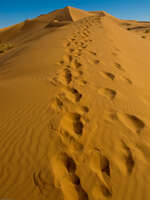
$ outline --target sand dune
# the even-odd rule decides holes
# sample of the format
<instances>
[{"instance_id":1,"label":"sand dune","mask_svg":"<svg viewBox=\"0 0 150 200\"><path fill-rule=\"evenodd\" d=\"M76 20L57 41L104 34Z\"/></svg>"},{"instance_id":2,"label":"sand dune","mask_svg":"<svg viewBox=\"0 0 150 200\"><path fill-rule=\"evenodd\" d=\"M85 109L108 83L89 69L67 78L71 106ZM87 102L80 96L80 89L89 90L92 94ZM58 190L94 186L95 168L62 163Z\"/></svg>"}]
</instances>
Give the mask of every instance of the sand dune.
<instances>
[{"instance_id":1,"label":"sand dune","mask_svg":"<svg viewBox=\"0 0 150 200\"><path fill-rule=\"evenodd\" d=\"M127 31L128 29L128 31L136 33L138 36L144 39L148 39L149 41L150 37L150 22L146 21L148 22L141 21L137 22L139 21L130 21L132 20L121 23L122 27L126 28Z\"/></svg>"},{"instance_id":2,"label":"sand dune","mask_svg":"<svg viewBox=\"0 0 150 200\"><path fill-rule=\"evenodd\" d=\"M138 26L140 22L120 20L104 12L88 12L73 8L67 7L18 24L0 31L0 40L2 44L10 42L14 46L0 54L0 137L0 144L1 148L0 155L0 172L1 176L0 183L0 198L23 199L29 198L37 200L45 199L70 200L104 200L108 199L117 200L149 200L150 196L149 186L150 180L148 173L150 166L150 116L149 71L150 61L149 57L150 47L149 41L134 33L135 29L127 30L127 27ZM146 22L141 22L139 26L145 26Z\"/></svg>"}]
</instances>

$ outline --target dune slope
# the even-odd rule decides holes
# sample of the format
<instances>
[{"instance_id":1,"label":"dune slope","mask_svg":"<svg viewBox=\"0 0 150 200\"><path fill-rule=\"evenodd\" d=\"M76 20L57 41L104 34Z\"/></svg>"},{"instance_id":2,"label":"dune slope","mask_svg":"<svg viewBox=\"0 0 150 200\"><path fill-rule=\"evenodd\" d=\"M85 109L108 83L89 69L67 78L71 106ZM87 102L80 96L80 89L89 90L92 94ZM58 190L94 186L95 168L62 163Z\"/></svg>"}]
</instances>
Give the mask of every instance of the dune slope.
<instances>
[{"instance_id":1,"label":"dune slope","mask_svg":"<svg viewBox=\"0 0 150 200\"><path fill-rule=\"evenodd\" d=\"M149 71L150 61L149 57L150 45L149 40L144 40L135 34L123 28L120 23L125 23L103 12L91 13L68 7L39 17L30 22L22 23L0 33L0 40L14 43L14 47L0 55L0 139L0 159L1 163L0 168L0 198L9 198L19 200L31 199L40 200L54 199L59 200L104 200L108 199L117 200L143 200L149 200L150 196L149 186L150 182L150 176L148 171L150 167L150 114ZM71 17L63 19L62 16L66 16L66 8ZM61 18L64 26L58 23ZM9 34L12 29L13 34Z\"/></svg>"}]
</instances>

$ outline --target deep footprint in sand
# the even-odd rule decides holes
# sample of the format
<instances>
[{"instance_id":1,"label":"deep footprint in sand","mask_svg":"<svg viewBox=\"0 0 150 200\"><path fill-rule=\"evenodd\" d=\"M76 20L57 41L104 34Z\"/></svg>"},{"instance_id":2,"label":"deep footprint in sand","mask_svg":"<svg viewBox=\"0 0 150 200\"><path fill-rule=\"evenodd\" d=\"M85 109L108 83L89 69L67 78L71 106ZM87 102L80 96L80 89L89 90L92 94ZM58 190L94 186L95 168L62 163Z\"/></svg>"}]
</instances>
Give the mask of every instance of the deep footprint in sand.
<instances>
[{"instance_id":1,"label":"deep footprint in sand","mask_svg":"<svg viewBox=\"0 0 150 200\"><path fill-rule=\"evenodd\" d=\"M95 56L98 54L96 52L90 51L89 53Z\"/></svg>"},{"instance_id":2,"label":"deep footprint in sand","mask_svg":"<svg viewBox=\"0 0 150 200\"><path fill-rule=\"evenodd\" d=\"M73 200L79 199L82 200L88 200L88 195L83 188L81 184L81 182L79 176L76 175L76 171L77 167L76 163L73 158L68 155L67 153L63 152L53 158L52 158L51 162L52 168L53 169L56 180L60 185L65 199L68 200L72 199ZM69 187L69 191L68 189Z\"/></svg>"},{"instance_id":3,"label":"deep footprint in sand","mask_svg":"<svg viewBox=\"0 0 150 200\"><path fill-rule=\"evenodd\" d=\"M129 78L124 77L126 81L130 84L134 84L133 83Z\"/></svg>"},{"instance_id":4,"label":"deep footprint in sand","mask_svg":"<svg viewBox=\"0 0 150 200\"><path fill-rule=\"evenodd\" d=\"M72 62L73 58L73 56L71 55L66 55L66 57L65 55L61 61L64 65L65 62L66 64L70 64Z\"/></svg>"},{"instance_id":5,"label":"deep footprint in sand","mask_svg":"<svg viewBox=\"0 0 150 200\"><path fill-rule=\"evenodd\" d=\"M93 60L94 64L99 64L101 62L98 60L94 60L94 62Z\"/></svg>"},{"instance_id":6,"label":"deep footprint in sand","mask_svg":"<svg viewBox=\"0 0 150 200\"><path fill-rule=\"evenodd\" d=\"M65 76L65 78L68 85L72 80L72 75L71 71L67 68L64 70Z\"/></svg>"},{"instance_id":7,"label":"deep footprint in sand","mask_svg":"<svg viewBox=\"0 0 150 200\"><path fill-rule=\"evenodd\" d=\"M118 77L123 81L128 83L129 84L133 84L133 83L129 78L122 76Z\"/></svg>"},{"instance_id":8,"label":"deep footprint in sand","mask_svg":"<svg viewBox=\"0 0 150 200\"><path fill-rule=\"evenodd\" d=\"M105 71L99 73L101 74L101 75L108 79L114 80L115 79L115 75L112 73Z\"/></svg>"},{"instance_id":9,"label":"deep footprint in sand","mask_svg":"<svg viewBox=\"0 0 150 200\"><path fill-rule=\"evenodd\" d=\"M112 196L112 192L110 191L109 190L104 184L100 183L99 184L95 184L92 190L93 198L95 200L106 199L110 199Z\"/></svg>"},{"instance_id":10,"label":"deep footprint in sand","mask_svg":"<svg viewBox=\"0 0 150 200\"><path fill-rule=\"evenodd\" d=\"M57 109L62 110L64 105L62 100L58 97L56 97L52 103L52 107L55 109Z\"/></svg>"},{"instance_id":11,"label":"deep footprint in sand","mask_svg":"<svg viewBox=\"0 0 150 200\"><path fill-rule=\"evenodd\" d=\"M50 170L46 169L43 169L38 172L33 173L33 181L36 187L38 187L38 188L40 192L45 198L51 199L55 198L53 199L58 199L62 200L64 199L63 194L61 190L61 189L58 188L54 186L54 179L53 175ZM52 190L53 192L53 193L51 192Z\"/></svg>"},{"instance_id":12,"label":"deep footprint in sand","mask_svg":"<svg viewBox=\"0 0 150 200\"><path fill-rule=\"evenodd\" d=\"M63 152L64 153L61 153L56 156L51 160L52 168L56 177L56 179L59 179L57 180L62 181L65 177L66 176L67 178L68 173L75 173L76 169L76 163L74 161L67 153ZM59 167L60 171L58 169Z\"/></svg>"},{"instance_id":13,"label":"deep footprint in sand","mask_svg":"<svg viewBox=\"0 0 150 200\"><path fill-rule=\"evenodd\" d=\"M103 155L99 149L94 149L92 152L90 160L90 166L92 170L97 176L99 179L99 186L95 187L97 186L94 187L95 192L98 192L100 196L103 195L106 197L111 197L112 195L111 188L111 184L110 177L111 179L110 163L107 157Z\"/></svg>"},{"instance_id":14,"label":"deep footprint in sand","mask_svg":"<svg viewBox=\"0 0 150 200\"><path fill-rule=\"evenodd\" d=\"M146 126L144 122L139 118L137 116L125 113L118 113L117 115L120 121L128 128L132 131L138 133L140 133L144 128Z\"/></svg>"},{"instance_id":15,"label":"deep footprint in sand","mask_svg":"<svg viewBox=\"0 0 150 200\"><path fill-rule=\"evenodd\" d=\"M66 67L59 75L59 79L58 79L62 84L67 85L70 83L71 83L72 79L72 74L70 68L69 70L69 65L67 69Z\"/></svg>"},{"instance_id":16,"label":"deep footprint in sand","mask_svg":"<svg viewBox=\"0 0 150 200\"><path fill-rule=\"evenodd\" d=\"M68 88L64 90L64 94L67 98L69 100L75 103L75 102L79 102L81 100L82 96L82 94L80 94L78 90L74 88Z\"/></svg>"},{"instance_id":17,"label":"deep footprint in sand","mask_svg":"<svg viewBox=\"0 0 150 200\"><path fill-rule=\"evenodd\" d=\"M81 115L77 113L66 113L63 117L61 121L60 128L60 132L68 132L70 136L71 135L75 137L78 136L81 136L83 133L84 128L84 124L83 124Z\"/></svg>"},{"instance_id":18,"label":"deep footprint in sand","mask_svg":"<svg viewBox=\"0 0 150 200\"><path fill-rule=\"evenodd\" d=\"M105 175L109 177L111 176L110 167L110 163L107 157L103 155L99 149L95 149L92 151L90 165L93 171L94 171L100 178L102 174L104 177Z\"/></svg>"},{"instance_id":19,"label":"deep footprint in sand","mask_svg":"<svg viewBox=\"0 0 150 200\"><path fill-rule=\"evenodd\" d=\"M125 150L125 152L126 152L124 156L125 160L125 163L128 173L131 174L133 170L135 165L135 161L134 161L132 153L130 148L124 143L123 142L123 146Z\"/></svg>"},{"instance_id":20,"label":"deep footprint in sand","mask_svg":"<svg viewBox=\"0 0 150 200\"><path fill-rule=\"evenodd\" d=\"M75 113L73 114L73 118L74 122L73 120L73 126L74 130L77 135L82 135L84 126L82 122L81 121L81 115L77 113Z\"/></svg>"},{"instance_id":21,"label":"deep footprint in sand","mask_svg":"<svg viewBox=\"0 0 150 200\"><path fill-rule=\"evenodd\" d=\"M73 64L74 64L75 68L79 68L82 67L82 64L76 59Z\"/></svg>"},{"instance_id":22,"label":"deep footprint in sand","mask_svg":"<svg viewBox=\"0 0 150 200\"><path fill-rule=\"evenodd\" d=\"M114 100L117 94L118 93L114 90L109 88L100 88L98 91L100 95L104 96L110 100Z\"/></svg>"},{"instance_id":23,"label":"deep footprint in sand","mask_svg":"<svg viewBox=\"0 0 150 200\"><path fill-rule=\"evenodd\" d=\"M86 106L82 106L81 109L84 113L88 113L90 109L88 109L90 108Z\"/></svg>"},{"instance_id":24,"label":"deep footprint in sand","mask_svg":"<svg viewBox=\"0 0 150 200\"><path fill-rule=\"evenodd\" d=\"M125 70L122 66L121 64L117 63L115 63L115 67L120 70L122 71L126 71Z\"/></svg>"},{"instance_id":25,"label":"deep footprint in sand","mask_svg":"<svg viewBox=\"0 0 150 200\"><path fill-rule=\"evenodd\" d=\"M71 150L76 151L80 151L80 153L83 149L83 145L76 140L74 136L70 134L70 132L65 130L62 128L60 132L61 139L64 145L65 144L67 148L68 146Z\"/></svg>"}]
</instances>

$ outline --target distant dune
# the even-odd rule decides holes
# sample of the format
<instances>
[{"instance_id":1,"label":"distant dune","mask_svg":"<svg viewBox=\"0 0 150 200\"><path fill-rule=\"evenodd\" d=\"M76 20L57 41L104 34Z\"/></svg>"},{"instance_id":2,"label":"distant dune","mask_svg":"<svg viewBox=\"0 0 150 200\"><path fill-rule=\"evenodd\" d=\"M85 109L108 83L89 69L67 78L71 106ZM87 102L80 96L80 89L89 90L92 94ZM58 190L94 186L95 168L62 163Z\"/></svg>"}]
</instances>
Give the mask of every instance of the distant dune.
<instances>
[{"instance_id":1,"label":"distant dune","mask_svg":"<svg viewBox=\"0 0 150 200\"><path fill-rule=\"evenodd\" d=\"M149 171L150 165L150 88L150 60L149 56L150 48L150 22L142 22L118 19L103 11L89 12L71 7L67 7L38 17L32 20L28 19L23 22L4 29L0 30L0 156L0 199L7 199L24 200L28 199L37 200L72 200L150 200L150 181Z\"/></svg>"}]
</instances>

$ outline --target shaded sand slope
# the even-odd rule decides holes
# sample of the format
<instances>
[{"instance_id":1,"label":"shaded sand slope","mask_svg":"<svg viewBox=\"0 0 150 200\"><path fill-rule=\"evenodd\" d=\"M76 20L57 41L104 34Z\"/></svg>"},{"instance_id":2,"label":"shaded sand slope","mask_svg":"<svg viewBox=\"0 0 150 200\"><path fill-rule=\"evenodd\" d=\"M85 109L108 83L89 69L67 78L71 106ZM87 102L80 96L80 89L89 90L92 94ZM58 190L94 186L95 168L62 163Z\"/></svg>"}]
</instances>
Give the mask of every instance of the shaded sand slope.
<instances>
[{"instance_id":1,"label":"shaded sand slope","mask_svg":"<svg viewBox=\"0 0 150 200\"><path fill-rule=\"evenodd\" d=\"M149 41L150 37L150 22L148 21L139 21L129 20L127 21L122 21L121 23L122 27L123 27L130 32L136 33L138 36L144 39L148 39Z\"/></svg>"},{"instance_id":2,"label":"shaded sand slope","mask_svg":"<svg viewBox=\"0 0 150 200\"><path fill-rule=\"evenodd\" d=\"M124 66L128 68L123 70L128 72L133 75L134 80L138 82L135 83L140 85L138 86L144 86L142 87L149 89L149 85L148 87L149 81L149 66L150 62L149 57L149 46L150 46L149 42L140 38L134 34L124 30L114 23L111 22L113 21L109 18L104 18L104 27L106 34L111 42L116 46L116 52L121 52L120 56L118 61L122 62ZM106 47L107 48L108 44ZM117 64L117 59L116 62Z\"/></svg>"},{"instance_id":3,"label":"shaded sand slope","mask_svg":"<svg viewBox=\"0 0 150 200\"><path fill-rule=\"evenodd\" d=\"M149 70L150 61L148 55L150 48L150 44L144 40L122 28L117 20L106 14L98 13L91 16L86 16L79 20L53 30L49 29L45 32L40 28L40 37L32 40L28 40L24 43L20 39L12 50L0 56L0 113L0 144L1 148L0 155L0 171L1 175L0 184L0 198L10 198L18 200L25 200L27 196L31 199L83 200L104 200L108 199L117 200L127 199L125 200L149 200L150 196L149 186L150 182L150 176L148 171L150 167L150 117ZM82 15L84 11L74 10L76 16Z\"/></svg>"}]
</instances>

